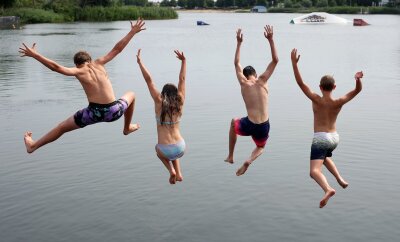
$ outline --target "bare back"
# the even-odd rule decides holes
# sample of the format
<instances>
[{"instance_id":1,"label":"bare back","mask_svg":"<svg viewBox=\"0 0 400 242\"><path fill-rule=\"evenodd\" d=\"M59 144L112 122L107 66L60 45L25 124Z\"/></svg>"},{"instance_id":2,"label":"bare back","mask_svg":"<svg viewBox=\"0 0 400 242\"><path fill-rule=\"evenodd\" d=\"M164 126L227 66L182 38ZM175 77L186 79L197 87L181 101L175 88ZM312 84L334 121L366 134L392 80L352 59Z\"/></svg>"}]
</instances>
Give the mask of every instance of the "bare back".
<instances>
[{"instance_id":1,"label":"bare back","mask_svg":"<svg viewBox=\"0 0 400 242\"><path fill-rule=\"evenodd\" d=\"M336 123L337 117L343 105L337 100L330 98L332 97L326 96L321 97L319 95L312 103L313 110L314 116L314 132L326 132L330 133L332 132L336 132Z\"/></svg>"},{"instance_id":2,"label":"bare back","mask_svg":"<svg viewBox=\"0 0 400 242\"><path fill-rule=\"evenodd\" d=\"M107 73L103 65L91 62L93 63L87 63L83 64L78 68L79 70L76 77L80 82L87 96L88 101L93 103L106 104L115 101L115 97L113 89Z\"/></svg>"},{"instance_id":3,"label":"bare back","mask_svg":"<svg viewBox=\"0 0 400 242\"><path fill-rule=\"evenodd\" d=\"M242 96L246 106L247 114L250 120L255 123L262 123L268 120L269 117L268 112L268 88L267 83L263 82L258 79L254 79L252 80L248 80L241 83L241 90Z\"/></svg>"},{"instance_id":4,"label":"bare back","mask_svg":"<svg viewBox=\"0 0 400 242\"><path fill-rule=\"evenodd\" d=\"M155 113L157 122L158 144L173 144L178 142L183 139L180 132L180 124L179 126L181 115L176 115L178 114L173 115L173 119L171 120L168 119L163 122L167 124L162 125L160 122L161 108L161 104L162 100L160 95L159 99L155 103Z\"/></svg>"}]
</instances>

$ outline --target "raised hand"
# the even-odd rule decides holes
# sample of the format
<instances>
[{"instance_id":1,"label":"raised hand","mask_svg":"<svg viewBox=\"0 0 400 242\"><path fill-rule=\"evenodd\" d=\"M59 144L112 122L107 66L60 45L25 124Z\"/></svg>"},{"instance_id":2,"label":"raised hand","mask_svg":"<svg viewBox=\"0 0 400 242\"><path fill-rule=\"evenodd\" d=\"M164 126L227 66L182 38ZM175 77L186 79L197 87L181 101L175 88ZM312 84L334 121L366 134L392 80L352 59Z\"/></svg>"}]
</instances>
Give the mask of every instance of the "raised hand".
<instances>
[{"instance_id":1,"label":"raised hand","mask_svg":"<svg viewBox=\"0 0 400 242\"><path fill-rule=\"evenodd\" d=\"M361 79L363 77L363 73L361 70L359 73L358 71L355 75L355 79L358 80L356 79Z\"/></svg>"},{"instance_id":2,"label":"raised hand","mask_svg":"<svg viewBox=\"0 0 400 242\"><path fill-rule=\"evenodd\" d=\"M264 30L264 34L265 38L269 39L267 40L272 40L273 38L273 26L267 25L264 28L265 32Z\"/></svg>"},{"instance_id":3,"label":"raised hand","mask_svg":"<svg viewBox=\"0 0 400 242\"><path fill-rule=\"evenodd\" d=\"M291 57L292 63L296 63L297 64L300 58L300 55L297 55L297 49L294 48L291 53Z\"/></svg>"},{"instance_id":4,"label":"raised hand","mask_svg":"<svg viewBox=\"0 0 400 242\"><path fill-rule=\"evenodd\" d=\"M133 21L130 21L131 25L131 31L134 31L132 32L137 33L143 30L146 30L146 28L144 28L145 23L143 19L142 18L138 18L138 19L134 25L132 22Z\"/></svg>"},{"instance_id":5,"label":"raised hand","mask_svg":"<svg viewBox=\"0 0 400 242\"><path fill-rule=\"evenodd\" d=\"M236 38L238 43L241 43L243 40L243 35L240 28L236 31Z\"/></svg>"},{"instance_id":6,"label":"raised hand","mask_svg":"<svg viewBox=\"0 0 400 242\"><path fill-rule=\"evenodd\" d=\"M22 43L23 45L24 46L19 48L19 52L21 55L21 57L28 56L28 57L32 57L37 53L36 50L36 43L33 44L31 48L27 47L24 43Z\"/></svg>"},{"instance_id":7,"label":"raised hand","mask_svg":"<svg viewBox=\"0 0 400 242\"><path fill-rule=\"evenodd\" d=\"M179 50L175 50L174 53L178 56L176 56L178 59L182 61L186 60L186 59L183 52L179 52Z\"/></svg>"},{"instance_id":8,"label":"raised hand","mask_svg":"<svg viewBox=\"0 0 400 242\"><path fill-rule=\"evenodd\" d=\"M141 49L138 49L137 56L136 54L137 59L137 63L141 64L139 63L141 63L141 59L140 52L141 54Z\"/></svg>"}]
</instances>

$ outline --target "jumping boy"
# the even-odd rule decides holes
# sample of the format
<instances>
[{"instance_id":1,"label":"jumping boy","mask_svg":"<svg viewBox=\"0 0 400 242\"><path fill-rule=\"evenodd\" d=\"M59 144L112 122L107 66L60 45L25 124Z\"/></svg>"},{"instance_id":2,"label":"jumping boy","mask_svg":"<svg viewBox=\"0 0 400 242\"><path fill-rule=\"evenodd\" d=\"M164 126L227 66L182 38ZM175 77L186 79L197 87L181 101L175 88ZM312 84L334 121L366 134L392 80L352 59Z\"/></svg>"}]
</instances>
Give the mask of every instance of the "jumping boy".
<instances>
[{"instance_id":1,"label":"jumping boy","mask_svg":"<svg viewBox=\"0 0 400 242\"><path fill-rule=\"evenodd\" d=\"M134 108L135 97L134 93L130 91L124 94L120 99L116 100L112 86L104 66L122 51L128 44L135 34L145 29L143 20L139 18L135 24L131 22L131 29L129 33L117 43L111 51L106 55L93 61L88 53L84 51L77 52L74 57L74 62L77 67L69 68L60 65L54 61L47 58L38 53L35 48L35 42L30 49L23 42L23 47L20 48L21 57L27 56L35 59L40 62L51 70L67 76L75 76L81 84L87 96L89 106L77 112L59 124L38 140L32 140L32 132L26 132L24 136L25 145L28 153L31 153L42 146L54 141L61 137L64 133L96 123L101 122L111 122L117 120L124 114L124 123L123 134L128 135L141 127L137 124L131 124Z\"/></svg>"},{"instance_id":2,"label":"jumping boy","mask_svg":"<svg viewBox=\"0 0 400 242\"><path fill-rule=\"evenodd\" d=\"M333 161L330 157L332 156L332 151L337 147L339 140L339 136L336 130L336 120L339 113L344 104L345 104L355 97L362 89L361 79L363 75L362 71L355 74L356 88L337 100L332 97L332 91L336 88L335 81L332 76L326 75L321 78L320 85L320 89L322 93L322 97L312 91L307 84L304 83L301 76L297 64L301 55L297 55L297 49L293 49L291 53L291 59L296 82L307 97L312 101L312 105L314 116L314 137L312 142L310 160L310 175L321 187L324 191L326 193L320 202L320 208L324 208L331 196L335 195L335 190L329 185L327 180L321 171L323 165L334 175L340 185L345 189L349 184L342 178Z\"/></svg>"},{"instance_id":3,"label":"jumping boy","mask_svg":"<svg viewBox=\"0 0 400 242\"><path fill-rule=\"evenodd\" d=\"M264 27L264 36L268 41L271 49L272 59L263 74L258 77L256 71L252 66L248 66L243 69L240 64L240 48L243 41L243 35L240 28L236 33L237 44L234 61L237 78L241 87L241 91L247 112L247 117L232 119L229 134L229 153L225 161L232 164L234 150L237 139L237 135L246 136L251 136L257 147L253 151L250 156L236 172L237 176L243 175L254 160L263 153L268 137L270 127L268 109L268 91L269 93L267 82L271 76L278 62L277 54L273 38L273 27L268 25Z\"/></svg>"}]
</instances>

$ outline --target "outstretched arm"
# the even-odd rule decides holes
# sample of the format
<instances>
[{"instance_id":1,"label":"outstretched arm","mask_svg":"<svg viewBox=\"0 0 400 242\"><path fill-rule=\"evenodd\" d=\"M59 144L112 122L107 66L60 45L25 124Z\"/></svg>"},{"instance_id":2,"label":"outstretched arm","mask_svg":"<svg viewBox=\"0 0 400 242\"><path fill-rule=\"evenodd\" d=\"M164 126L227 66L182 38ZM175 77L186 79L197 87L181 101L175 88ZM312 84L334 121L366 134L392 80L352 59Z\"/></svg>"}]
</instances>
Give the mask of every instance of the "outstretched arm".
<instances>
[{"instance_id":1,"label":"outstretched arm","mask_svg":"<svg viewBox=\"0 0 400 242\"><path fill-rule=\"evenodd\" d=\"M300 55L297 56L297 49L293 49L291 53L291 59L294 73L296 81L299 86L303 92L307 97L313 101L316 101L319 96L310 89L308 85L304 83L299 71L297 64L300 58Z\"/></svg>"},{"instance_id":2,"label":"outstretched arm","mask_svg":"<svg viewBox=\"0 0 400 242\"><path fill-rule=\"evenodd\" d=\"M122 51L127 45L136 33L146 29L144 26L145 23L140 17L136 22L134 25L131 20L130 22L131 26L131 29L129 33L116 44L110 52L106 55L96 60L95 62L99 64L104 65L110 61Z\"/></svg>"},{"instance_id":3,"label":"outstretched arm","mask_svg":"<svg viewBox=\"0 0 400 242\"><path fill-rule=\"evenodd\" d=\"M176 56L180 61L181 59L181 66L179 76L178 91L181 96L182 96L183 100L185 99L185 88L186 70L186 59L183 53L184 52L178 52L180 51L176 50L174 51L177 56Z\"/></svg>"},{"instance_id":4,"label":"outstretched arm","mask_svg":"<svg viewBox=\"0 0 400 242\"><path fill-rule=\"evenodd\" d=\"M355 77L356 83L355 89L351 91L342 97L338 99L341 104L342 105L343 105L348 102L352 99L360 92L361 92L362 88L362 84L361 79L363 76L363 72L361 71L359 72L357 72L354 77Z\"/></svg>"},{"instance_id":5,"label":"outstretched arm","mask_svg":"<svg viewBox=\"0 0 400 242\"><path fill-rule=\"evenodd\" d=\"M74 76L78 74L78 68L68 68L61 65L52 60L47 58L40 54L36 51L36 43L33 44L31 48L27 47L24 42L22 47L19 48L19 54L20 52L22 58L26 56L31 57L35 59L40 62L51 70L68 76Z\"/></svg>"},{"instance_id":6,"label":"outstretched arm","mask_svg":"<svg viewBox=\"0 0 400 242\"><path fill-rule=\"evenodd\" d=\"M141 54L141 49L139 49L136 56L137 58L137 63L138 63L143 76L148 87L150 93L152 97L155 102L159 100L160 96L160 94L155 85L151 76L149 72L142 62L140 54Z\"/></svg>"},{"instance_id":7,"label":"outstretched arm","mask_svg":"<svg viewBox=\"0 0 400 242\"><path fill-rule=\"evenodd\" d=\"M238 83L243 83L246 79L246 78L243 74L242 67L240 64L240 48L243 41L243 34L241 33L241 29L239 28L236 32L237 45L235 55L234 61L235 69L238 81L240 82Z\"/></svg>"},{"instance_id":8,"label":"outstretched arm","mask_svg":"<svg viewBox=\"0 0 400 242\"><path fill-rule=\"evenodd\" d=\"M279 60L277 54L273 38L273 26L267 25L264 28L264 34L265 38L269 41L270 47L271 49L272 59L264 73L260 75L259 79L264 81L266 83L272 74Z\"/></svg>"}]
</instances>

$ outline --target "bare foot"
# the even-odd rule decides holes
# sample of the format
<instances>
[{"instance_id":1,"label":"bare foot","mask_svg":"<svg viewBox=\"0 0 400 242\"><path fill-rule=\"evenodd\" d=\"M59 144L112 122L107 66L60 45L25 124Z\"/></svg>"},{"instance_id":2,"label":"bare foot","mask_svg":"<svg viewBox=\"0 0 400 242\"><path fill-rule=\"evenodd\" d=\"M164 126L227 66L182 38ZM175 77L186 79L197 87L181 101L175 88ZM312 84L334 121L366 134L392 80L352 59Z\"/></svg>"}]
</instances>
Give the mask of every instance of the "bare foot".
<instances>
[{"instance_id":1,"label":"bare foot","mask_svg":"<svg viewBox=\"0 0 400 242\"><path fill-rule=\"evenodd\" d=\"M181 182L183 181L183 176L181 175L176 175L176 181Z\"/></svg>"},{"instance_id":2,"label":"bare foot","mask_svg":"<svg viewBox=\"0 0 400 242\"><path fill-rule=\"evenodd\" d=\"M27 152L28 153L32 153L34 150L33 146L35 142L32 138L32 132L26 132L24 136L24 140Z\"/></svg>"},{"instance_id":3,"label":"bare foot","mask_svg":"<svg viewBox=\"0 0 400 242\"><path fill-rule=\"evenodd\" d=\"M176 183L176 175L177 174L173 173L171 175L170 173L169 183L172 185Z\"/></svg>"},{"instance_id":4,"label":"bare foot","mask_svg":"<svg viewBox=\"0 0 400 242\"><path fill-rule=\"evenodd\" d=\"M324 196L322 200L320 202L320 208L323 208L327 203L330 198L334 195L335 195L335 190L333 189L328 191L327 191Z\"/></svg>"},{"instance_id":5,"label":"bare foot","mask_svg":"<svg viewBox=\"0 0 400 242\"><path fill-rule=\"evenodd\" d=\"M233 158L234 157L230 157L228 156L224 161L228 163L233 164L234 163Z\"/></svg>"},{"instance_id":6,"label":"bare foot","mask_svg":"<svg viewBox=\"0 0 400 242\"><path fill-rule=\"evenodd\" d=\"M340 187L341 185L343 189L347 188L348 184L345 180L341 179L342 180L338 180L338 182L340 185Z\"/></svg>"},{"instance_id":7,"label":"bare foot","mask_svg":"<svg viewBox=\"0 0 400 242\"><path fill-rule=\"evenodd\" d=\"M239 176L243 175L247 170L250 164L247 160L245 163L244 161L244 164L237 170L236 175Z\"/></svg>"},{"instance_id":8,"label":"bare foot","mask_svg":"<svg viewBox=\"0 0 400 242\"><path fill-rule=\"evenodd\" d=\"M124 129L123 132L124 135L127 135L139 129L140 127L140 125L138 124L130 124L129 127L129 129Z\"/></svg>"}]
</instances>

